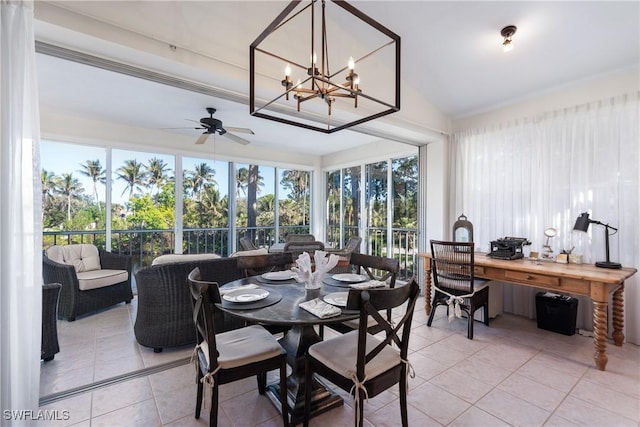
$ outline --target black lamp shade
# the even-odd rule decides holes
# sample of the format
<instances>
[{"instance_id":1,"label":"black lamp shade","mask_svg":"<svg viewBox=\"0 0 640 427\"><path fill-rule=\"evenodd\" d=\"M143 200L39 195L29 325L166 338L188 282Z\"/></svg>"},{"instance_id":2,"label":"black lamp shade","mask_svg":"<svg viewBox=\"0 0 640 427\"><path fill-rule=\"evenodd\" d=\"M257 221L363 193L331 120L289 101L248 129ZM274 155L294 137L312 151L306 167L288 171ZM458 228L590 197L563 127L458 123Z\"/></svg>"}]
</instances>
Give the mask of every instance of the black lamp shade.
<instances>
[{"instance_id":1,"label":"black lamp shade","mask_svg":"<svg viewBox=\"0 0 640 427\"><path fill-rule=\"evenodd\" d=\"M591 221L589 218L589 214L586 212L580 214L575 223L573 230L585 232L587 231Z\"/></svg>"}]
</instances>

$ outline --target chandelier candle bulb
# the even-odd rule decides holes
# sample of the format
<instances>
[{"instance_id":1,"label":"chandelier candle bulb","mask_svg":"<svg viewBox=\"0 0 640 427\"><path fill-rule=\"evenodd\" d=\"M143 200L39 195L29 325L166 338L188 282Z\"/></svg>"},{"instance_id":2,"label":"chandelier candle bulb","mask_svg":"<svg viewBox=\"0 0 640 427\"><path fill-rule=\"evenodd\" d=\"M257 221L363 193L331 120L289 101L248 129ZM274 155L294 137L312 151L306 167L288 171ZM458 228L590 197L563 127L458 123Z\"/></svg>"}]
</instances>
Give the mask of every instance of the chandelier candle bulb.
<instances>
[{"instance_id":1,"label":"chandelier candle bulb","mask_svg":"<svg viewBox=\"0 0 640 427\"><path fill-rule=\"evenodd\" d=\"M353 70L355 65L353 58L354 57L350 57L348 62L348 66L349 70Z\"/></svg>"}]
</instances>

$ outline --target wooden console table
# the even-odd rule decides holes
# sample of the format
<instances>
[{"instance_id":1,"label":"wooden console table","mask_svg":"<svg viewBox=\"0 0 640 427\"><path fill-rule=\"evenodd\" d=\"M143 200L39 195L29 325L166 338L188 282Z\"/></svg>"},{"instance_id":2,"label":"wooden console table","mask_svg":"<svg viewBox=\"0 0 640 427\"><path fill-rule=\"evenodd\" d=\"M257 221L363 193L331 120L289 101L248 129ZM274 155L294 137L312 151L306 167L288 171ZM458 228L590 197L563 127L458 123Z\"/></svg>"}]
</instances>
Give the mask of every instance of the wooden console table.
<instances>
[{"instance_id":1,"label":"wooden console table","mask_svg":"<svg viewBox=\"0 0 640 427\"><path fill-rule=\"evenodd\" d=\"M565 293L590 297L593 303L594 361L599 370L605 370L608 359L606 353L607 311L609 296L613 292L613 338L615 345L621 346L624 340L623 327L623 303L624 281L638 271L634 268L611 269L599 268L589 264L561 264L550 262L540 262L522 259L518 260L503 260L490 258L484 253L476 253L474 274L478 278L501 281ZM424 260L425 286L425 310L428 316L431 310L431 253L422 253L418 255Z\"/></svg>"}]
</instances>

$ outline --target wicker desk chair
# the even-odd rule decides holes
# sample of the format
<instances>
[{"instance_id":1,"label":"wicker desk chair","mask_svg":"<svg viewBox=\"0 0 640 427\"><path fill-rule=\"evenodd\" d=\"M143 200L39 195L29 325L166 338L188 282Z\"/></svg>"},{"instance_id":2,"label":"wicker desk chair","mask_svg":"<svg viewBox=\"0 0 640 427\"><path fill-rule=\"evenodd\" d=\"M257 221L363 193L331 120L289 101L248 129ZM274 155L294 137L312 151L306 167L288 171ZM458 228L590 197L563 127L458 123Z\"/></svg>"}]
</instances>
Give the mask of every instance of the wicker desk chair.
<instances>
[{"instance_id":1,"label":"wicker desk chair","mask_svg":"<svg viewBox=\"0 0 640 427\"><path fill-rule=\"evenodd\" d=\"M193 305L193 312L197 341L196 351L198 368L195 418L199 419L200 415L205 386L211 387L210 417L209 426L217 426L219 386L255 375L257 376L258 390L261 395L265 394L267 372L278 369L280 374L280 390L281 410L284 427L289 426L287 403L286 362L286 352L272 335L260 326L255 325L216 334L216 326L213 314L212 303L220 303L220 296L217 284L200 280L200 272L198 267L189 273L188 279Z\"/></svg>"},{"instance_id":2,"label":"wicker desk chair","mask_svg":"<svg viewBox=\"0 0 640 427\"><path fill-rule=\"evenodd\" d=\"M56 353L60 352L57 331L57 311L59 294L62 285L58 283L52 283L42 285L43 296L42 297L42 323L41 346L41 359L47 362L53 360Z\"/></svg>"},{"instance_id":3,"label":"wicker desk chair","mask_svg":"<svg viewBox=\"0 0 640 427\"><path fill-rule=\"evenodd\" d=\"M432 270L435 292L427 326L431 326L438 305L446 305L450 320L455 315L461 318L461 310L467 314L468 329L467 338L473 340L474 312L480 308L484 308L483 324L489 325L488 303L489 293L488 283L482 281L476 282L474 278L474 242L453 242L430 240L432 256Z\"/></svg>"},{"instance_id":4,"label":"wicker desk chair","mask_svg":"<svg viewBox=\"0 0 640 427\"><path fill-rule=\"evenodd\" d=\"M310 385L315 372L349 393L353 393L356 400L355 409L355 426L363 426L363 405L365 398L375 396L396 384L399 384L400 408L402 426L408 426L407 405L407 375L411 372L408 360L408 345L414 309L420 290L415 280L411 280L406 286L390 289L350 290L346 308L350 310L359 310L360 314L359 329L313 345L309 348L305 361L305 383ZM380 313L400 306L406 303L406 310L402 318L393 324L386 319ZM385 338L381 339L367 331L367 318L373 318L379 327L385 334ZM311 402L311 392L309 386L305 391L304 425L308 427Z\"/></svg>"}]
</instances>

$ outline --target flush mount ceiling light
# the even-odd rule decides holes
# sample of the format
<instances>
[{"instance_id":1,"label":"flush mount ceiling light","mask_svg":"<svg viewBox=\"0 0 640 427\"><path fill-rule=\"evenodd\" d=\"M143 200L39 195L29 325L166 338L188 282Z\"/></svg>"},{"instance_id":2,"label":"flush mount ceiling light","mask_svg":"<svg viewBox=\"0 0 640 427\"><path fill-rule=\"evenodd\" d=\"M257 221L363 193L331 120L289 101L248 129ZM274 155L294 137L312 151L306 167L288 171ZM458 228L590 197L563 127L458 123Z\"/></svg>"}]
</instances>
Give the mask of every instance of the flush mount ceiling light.
<instances>
[{"instance_id":1,"label":"flush mount ceiling light","mask_svg":"<svg viewBox=\"0 0 640 427\"><path fill-rule=\"evenodd\" d=\"M293 0L250 46L250 112L253 116L326 133L332 133L396 112L400 110L400 37L373 19L344 1L313 0L309 1Z\"/></svg>"},{"instance_id":2,"label":"flush mount ceiling light","mask_svg":"<svg viewBox=\"0 0 640 427\"><path fill-rule=\"evenodd\" d=\"M512 38L516 31L517 31L517 27L513 25L512 25L504 27L501 31L501 35L504 39L502 44L504 52L508 52L512 50L513 49L513 45Z\"/></svg>"}]
</instances>

